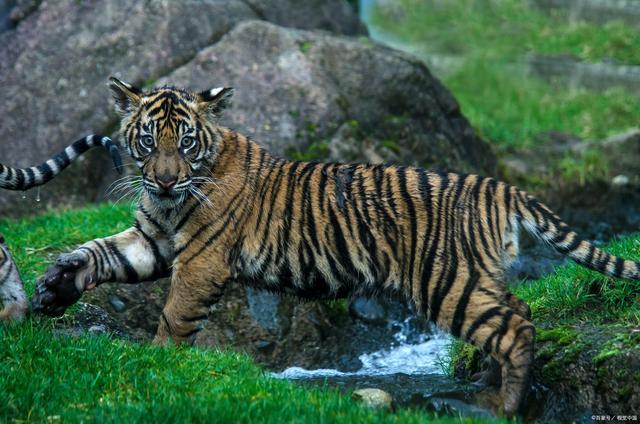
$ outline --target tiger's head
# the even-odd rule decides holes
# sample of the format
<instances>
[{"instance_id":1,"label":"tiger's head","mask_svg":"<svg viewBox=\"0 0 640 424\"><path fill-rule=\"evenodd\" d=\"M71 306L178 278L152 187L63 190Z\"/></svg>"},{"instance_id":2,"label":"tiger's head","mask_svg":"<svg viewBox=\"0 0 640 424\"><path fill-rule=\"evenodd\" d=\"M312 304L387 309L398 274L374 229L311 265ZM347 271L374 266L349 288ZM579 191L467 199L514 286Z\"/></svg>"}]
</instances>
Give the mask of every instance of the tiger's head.
<instances>
[{"instance_id":1,"label":"tiger's head","mask_svg":"<svg viewBox=\"0 0 640 424\"><path fill-rule=\"evenodd\" d=\"M145 91L112 77L108 83L116 102L116 107L121 116L121 131L127 151L142 172L142 186L152 200L160 206L169 208L179 206L190 195L198 195L197 185L210 177L209 165L215 161L220 143L220 135L217 129L217 122L222 111L229 106L233 92L233 88L216 88L206 91L195 93L171 87L166 87Z\"/></svg>"}]
</instances>

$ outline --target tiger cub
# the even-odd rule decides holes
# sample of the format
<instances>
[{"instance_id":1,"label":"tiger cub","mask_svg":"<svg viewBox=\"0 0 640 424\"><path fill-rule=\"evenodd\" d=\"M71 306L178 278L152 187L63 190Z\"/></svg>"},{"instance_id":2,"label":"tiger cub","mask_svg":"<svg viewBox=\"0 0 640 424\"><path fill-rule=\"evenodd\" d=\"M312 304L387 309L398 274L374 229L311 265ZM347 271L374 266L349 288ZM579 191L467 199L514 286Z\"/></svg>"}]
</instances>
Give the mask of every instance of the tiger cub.
<instances>
[{"instance_id":1,"label":"tiger cub","mask_svg":"<svg viewBox=\"0 0 640 424\"><path fill-rule=\"evenodd\" d=\"M129 153L141 171L144 185L133 226L120 234L87 242L70 253L61 255L39 281L33 307L45 314L59 316L87 290L105 282L135 283L171 275L171 286L154 342L192 342L211 306L220 299L226 286L234 280L253 287L315 299L394 292L403 295L418 311L440 327L486 351L498 362L503 373L498 399L506 415L518 414L529 388L535 333L527 304L506 291L502 272L518 253L518 229L523 227L582 265L612 276L640 280L640 264L609 255L581 238L544 205L518 189L493 179L449 173L434 173L412 167L291 161L273 156L251 140L218 124L218 117L229 104L233 89L218 88L198 93L170 87L144 91L113 78L109 83L122 117L121 129Z\"/></svg>"},{"instance_id":2,"label":"tiger cub","mask_svg":"<svg viewBox=\"0 0 640 424\"><path fill-rule=\"evenodd\" d=\"M38 166L23 169L10 167L0 164L0 188L11 190L24 190L47 183L57 175L75 159L92 147L101 146L108 150L118 171L122 166L122 161L117 147L110 138L93 135L90 135L73 143L62 152ZM0 233L0 301L4 308L0 312L0 321L18 321L24 318L28 310L28 302L18 270L5 243L4 237Z\"/></svg>"}]
</instances>

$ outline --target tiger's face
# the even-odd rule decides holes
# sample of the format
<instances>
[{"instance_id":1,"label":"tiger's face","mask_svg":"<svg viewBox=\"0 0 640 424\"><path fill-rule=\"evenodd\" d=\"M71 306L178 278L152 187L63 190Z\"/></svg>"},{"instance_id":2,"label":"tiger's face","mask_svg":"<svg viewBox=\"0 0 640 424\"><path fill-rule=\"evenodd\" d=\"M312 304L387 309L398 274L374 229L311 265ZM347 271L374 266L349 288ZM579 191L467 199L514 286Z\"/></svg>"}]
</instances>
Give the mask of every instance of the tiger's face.
<instances>
[{"instance_id":1,"label":"tiger's face","mask_svg":"<svg viewBox=\"0 0 640 424\"><path fill-rule=\"evenodd\" d=\"M199 196L198 184L210 180L210 164L215 160L220 142L220 136L217 130L217 123L219 115L229 104L234 89L228 88L218 88L198 93L194 93L170 87L165 87L148 91L144 91L111 77L109 85L116 101L117 108L122 117L121 130L127 150L142 173L142 186L151 199L160 206L169 208L179 206L191 195Z\"/></svg>"}]
</instances>

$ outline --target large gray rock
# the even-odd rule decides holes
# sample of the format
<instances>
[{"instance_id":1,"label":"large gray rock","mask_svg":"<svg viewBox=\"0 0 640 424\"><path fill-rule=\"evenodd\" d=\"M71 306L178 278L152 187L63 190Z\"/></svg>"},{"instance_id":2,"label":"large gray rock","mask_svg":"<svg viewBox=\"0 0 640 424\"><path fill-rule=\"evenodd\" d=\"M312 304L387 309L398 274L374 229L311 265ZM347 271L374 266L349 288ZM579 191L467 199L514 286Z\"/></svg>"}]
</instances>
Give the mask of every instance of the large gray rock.
<instances>
[{"instance_id":1,"label":"large gray rock","mask_svg":"<svg viewBox=\"0 0 640 424\"><path fill-rule=\"evenodd\" d=\"M335 0L331 1L321 0L245 0L261 19L283 26L304 29L323 29L340 34L351 35L367 35L367 28L360 20L350 4L345 0Z\"/></svg>"},{"instance_id":2,"label":"large gray rock","mask_svg":"<svg viewBox=\"0 0 640 424\"><path fill-rule=\"evenodd\" d=\"M337 154L331 159L383 161L490 174L494 172L494 157L489 148L475 133L460 111L458 103L419 60L367 40L338 37L325 33L291 30L260 21L242 22L217 43L203 50L191 61L158 82L201 89L223 85L236 87L234 106L225 114L224 123L254 138L278 155L296 150L304 152L311 146L324 145Z\"/></svg>"},{"instance_id":3,"label":"large gray rock","mask_svg":"<svg viewBox=\"0 0 640 424\"><path fill-rule=\"evenodd\" d=\"M199 49L217 40L238 21L256 16L242 1L172 1L134 2L113 0L88 2L60 1L45 2L13 31L3 34L0 50L0 79L3 83L3 100L0 104L2 123L0 127L0 157L2 162L16 166L27 166L35 164L61 149L76 138L92 132L103 132L113 128L117 118L112 112L105 83L109 75L119 75L138 83L158 77L192 58ZM90 162L67 173L43 190L43 202L51 203L65 197L63 193L83 193L77 196L79 201L94 199L96 195L95 187L109 167L108 160L97 160L94 153ZM0 209L32 207L31 202L13 202L17 197L4 192L0 198Z\"/></svg>"},{"instance_id":4,"label":"large gray rock","mask_svg":"<svg viewBox=\"0 0 640 424\"><path fill-rule=\"evenodd\" d=\"M200 49L217 41L241 20L263 17L295 26L327 28L322 18L312 22L313 8L310 4L293 14L290 2L278 0L261 3L270 6L262 13L257 6L241 0L202 0L133 2L124 0L84 1L68 1L20 2L21 20L16 29L0 33L0 78L2 82L3 100L0 104L0 162L15 166L27 166L39 163L77 138L91 132L111 133L117 125L117 118L112 109L105 84L109 75L115 75L134 83L145 85L192 59ZM83 164L75 166L44 189L40 205L79 203L94 199L103 193L101 181L114 178L108 159L93 151ZM343 0L331 0L318 9L320 15L329 10L346 15L336 17L334 30L350 34L358 21L353 11L343 8ZM4 192L0 196L0 213L31 211L36 203L20 200L20 195Z\"/></svg>"}]
</instances>

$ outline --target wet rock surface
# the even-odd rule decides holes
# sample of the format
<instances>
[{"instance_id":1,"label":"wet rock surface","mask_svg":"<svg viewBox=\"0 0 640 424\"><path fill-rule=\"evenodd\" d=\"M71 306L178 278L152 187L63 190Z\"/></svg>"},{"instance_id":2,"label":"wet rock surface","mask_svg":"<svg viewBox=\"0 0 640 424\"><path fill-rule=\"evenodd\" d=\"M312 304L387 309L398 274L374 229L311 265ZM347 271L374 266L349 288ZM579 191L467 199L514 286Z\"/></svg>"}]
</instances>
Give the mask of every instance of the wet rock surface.
<instances>
[{"instance_id":1,"label":"wet rock surface","mask_svg":"<svg viewBox=\"0 0 640 424\"><path fill-rule=\"evenodd\" d=\"M355 318L371 324L384 324L386 320L387 316L385 308L377 299L371 298L357 298L349 303L349 313Z\"/></svg>"},{"instance_id":2,"label":"wet rock surface","mask_svg":"<svg viewBox=\"0 0 640 424\"><path fill-rule=\"evenodd\" d=\"M229 348L249 353L259 362L276 371L292 366L310 369L323 368L332 368L347 372L359 370L363 365L358 358L363 353L373 352L397 342L394 336L400 329L398 325L412 315L411 311L395 301L382 299L377 301L386 312L385 316L372 324L349 315L347 301L318 302L308 303L288 297L282 297L269 293L233 285L228 288L220 302L214 306L204 329L197 335L196 344L201 346ZM131 285L105 284L83 295L83 301L98 306L106 311L130 337L139 340L150 340L153 336L170 286L167 279L154 282ZM410 319L411 334L420 334L429 331L425 321L417 319ZM126 306L119 312L120 302ZM118 309L112 301L117 298Z\"/></svg>"},{"instance_id":3,"label":"wet rock surface","mask_svg":"<svg viewBox=\"0 0 640 424\"><path fill-rule=\"evenodd\" d=\"M481 389L462 380L456 380L446 376L434 374L420 375L394 374L393 375L371 376L355 376L324 378L310 378L298 381L302 384L312 386L335 387L346 393L357 393L363 391L365 395L369 393L375 396L380 391L387 393L392 400L391 407L396 408L416 408L435 413L467 417L473 417L489 419L494 418L493 412L479 404L478 394Z\"/></svg>"}]
</instances>

